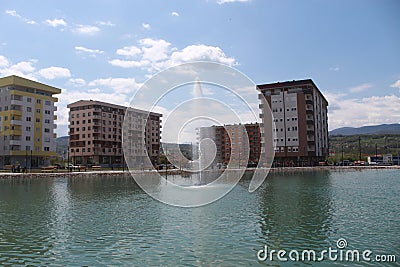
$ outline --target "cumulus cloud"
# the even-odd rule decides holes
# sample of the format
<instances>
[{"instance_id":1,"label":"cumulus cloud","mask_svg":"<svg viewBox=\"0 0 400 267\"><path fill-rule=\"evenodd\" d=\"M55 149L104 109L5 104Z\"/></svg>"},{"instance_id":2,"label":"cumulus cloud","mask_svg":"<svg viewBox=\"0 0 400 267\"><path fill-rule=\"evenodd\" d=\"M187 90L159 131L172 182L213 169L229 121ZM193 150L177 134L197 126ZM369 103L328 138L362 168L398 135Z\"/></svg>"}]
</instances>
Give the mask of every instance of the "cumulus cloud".
<instances>
[{"instance_id":1,"label":"cumulus cloud","mask_svg":"<svg viewBox=\"0 0 400 267\"><path fill-rule=\"evenodd\" d=\"M151 29L151 28L150 24L146 23L142 23L142 27L147 30Z\"/></svg>"},{"instance_id":2,"label":"cumulus cloud","mask_svg":"<svg viewBox=\"0 0 400 267\"><path fill-rule=\"evenodd\" d=\"M68 80L69 83L76 87L81 87L86 85L86 81L84 79L80 78L72 78Z\"/></svg>"},{"instance_id":3,"label":"cumulus cloud","mask_svg":"<svg viewBox=\"0 0 400 267\"><path fill-rule=\"evenodd\" d=\"M45 19L45 24L49 25L50 26L55 28L59 26L65 26L63 27L67 26L67 24L65 20L63 19L52 19L54 20L47 19L46 21Z\"/></svg>"},{"instance_id":4,"label":"cumulus cloud","mask_svg":"<svg viewBox=\"0 0 400 267\"><path fill-rule=\"evenodd\" d=\"M137 81L133 78L104 78L100 79L97 79L92 81L87 84L92 87L97 87L97 86L110 88L114 90L114 92L119 93L127 94L132 93L138 89L141 85L142 84L135 82Z\"/></svg>"},{"instance_id":5,"label":"cumulus cloud","mask_svg":"<svg viewBox=\"0 0 400 267\"><path fill-rule=\"evenodd\" d=\"M370 83L366 83L353 87L349 88L349 92L352 93L358 93L366 90L373 87L374 86Z\"/></svg>"},{"instance_id":6,"label":"cumulus cloud","mask_svg":"<svg viewBox=\"0 0 400 267\"><path fill-rule=\"evenodd\" d=\"M127 46L117 50L116 54L125 57L124 59L113 59L108 62L112 65L127 68L142 68L146 69L150 72L156 71L186 62L195 61L211 61L226 64L231 66L237 64L235 58L227 56L221 48L213 46L208 46L203 44L195 45L190 45L180 50L178 48L172 47L172 44L162 39L145 38L138 41L139 46Z\"/></svg>"},{"instance_id":7,"label":"cumulus cloud","mask_svg":"<svg viewBox=\"0 0 400 267\"><path fill-rule=\"evenodd\" d=\"M346 94L340 94L324 93L329 103L328 111L329 121L329 129L335 129L341 127L360 127L366 125L370 125L386 123L398 123L400 119L400 97L395 95L377 96L362 98L347 98Z\"/></svg>"},{"instance_id":8,"label":"cumulus cloud","mask_svg":"<svg viewBox=\"0 0 400 267\"><path fill-rule=\"evenodd\" d=\"M56 67L52 66L53 67L45 68L38 71L39 75L46 79L52 80L53 79L62 78L66 78L71 77L71 74L69 69L60 67Z\"/></svg>"},{"instance_id":9,"label":"cumulus cloud","mask_svg":"<svg viewBox=\"0 0 400 267\"><path fill-rule=\"evenodd\" d=\"M397 88L400 90L400 80L397 80L397 81L390 85L390 87Z\"/></svg>"},{"instance_id":10,"label":"cumulus cloud","mask_svg":"<svg viewBox=\"0 0 400 267\"><path fill-rule=\"evenodd\" d=\"M1 55L0 56L0 67L6 67L10 64L7 58Z\"/></svg>"},{"instance_id":11,"label":"cumulus cloud","mask_svg":"<svg viewBox=\"0 0 400 267\"><path fill-rule=\"evenodd\" d=\"M85 35L94 35L100 32L100 28L96 27L98 26L88 25L76 25L72 30L73 34L74 33Z\"/></svg>"},{"instance_id":12,"label":"cumulus cloud","mask_svg":"<svg viewBox=\"0 0 400 267\"><path fill-rule=\"evenodd\" d=\"M19 14L14 10L6 10L5 13L9 15L17 18L23 22L29 24L34 25L38 23L35 21L24 17Z\"/></svg>"},{"instance_id":13,"label":"cumulus cloud","mask_svg":"<svg viewBox=\"0 0 400 267\"><path fill-rule=\"evenodd\" d=\"M36 61L37 60L23 61L19 62L15 64L12 64L6 57L2 56L0 56L0 76L6 76L15 75L29 79L33 80L37 80L35 73L35 68L33 65Z\"/></svg>"},{"instance_id":14,"label":"cumulus cloud","mask_svg":"<svg viewBox=\"0 0 400 267\"><path fill-rule=\"evenodd\" d=\"M75 49L76 53L80 53L87 54L92 57L96 57L97 55L105 53L104 52L104 51L97 49L92 49L81 46L75 46Z\"/></svg>"},{"instance_id":15,"label":"cumulus cloud","mask_svg":"<svg viewBox=\"0 0 400 267\"><path fill-rule=\"evenodd\" d=\"M126 46L120 49L117 49L116 54L128 57L132 57L136 56L142 52L141 49L135 46Z\"/></svg>"},{"instance_id":16,"label":"cumulus cloud","mask_svg":"<svg viewBox=\"0 0 400 267\"><path fill-rule=\"evenodd\" d=\"M174 11L172 13L171 11L171 16L174 16L179 17L180 15L178 12Z\"/></svg>"}]
</instances>

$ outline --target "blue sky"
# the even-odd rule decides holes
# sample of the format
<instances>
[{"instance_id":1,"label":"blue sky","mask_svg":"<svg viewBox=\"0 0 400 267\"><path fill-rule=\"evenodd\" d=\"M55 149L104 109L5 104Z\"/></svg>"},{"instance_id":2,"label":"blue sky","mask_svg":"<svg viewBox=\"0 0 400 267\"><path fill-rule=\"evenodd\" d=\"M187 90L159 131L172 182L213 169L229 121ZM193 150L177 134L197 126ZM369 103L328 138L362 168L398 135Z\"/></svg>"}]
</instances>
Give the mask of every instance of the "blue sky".
<instances>
[{"instance_id":1,"label":"blue sky","mask_svg":"<svg viewBox=\"0 0 400 267\"><path fill-rule=\"evenodd\" d=\"M67 104L80 99L96 99L126 105L134 93L147 78L166 67L193 60L209 60L230 65L247 75L256 83L264 83L297 79L312 78L329 101L329 128L387 123L398 123L400 119L400 1L275 1L253 0L249 1L221 0L163 1L159 0L135 1L13 1L0 2L0 76L16 74L65 89L59 97L58 110L58 135L67 134Z\"/></svg>"}]
</instances>

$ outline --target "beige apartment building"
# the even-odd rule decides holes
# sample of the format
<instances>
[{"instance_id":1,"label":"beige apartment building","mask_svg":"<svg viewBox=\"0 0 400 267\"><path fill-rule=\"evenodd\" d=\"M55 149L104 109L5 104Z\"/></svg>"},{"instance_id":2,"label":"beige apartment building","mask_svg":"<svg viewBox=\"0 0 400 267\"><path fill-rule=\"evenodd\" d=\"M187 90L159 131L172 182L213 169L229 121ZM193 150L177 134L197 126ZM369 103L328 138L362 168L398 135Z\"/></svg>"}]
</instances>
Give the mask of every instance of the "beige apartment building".
<instances>
[{"instance_id":1,"label":"beige apartment building","mask_svg":"<svg viewBox=\"0 0 400 267\"><path fill-rule=\"evenodd\" d=\"M8 77L0 78L0 168L9 165L14 165L29 168L33 168L50 165L50 159L57 156L54 141L56 135L54 131L57 125L54 123L57 118L54 113L57 109L55 103L59 100L52 95L61 94L61 89L13 75Z\"/></svg>"},{"instance_id":2,"label":"beige apartment building","mask_svg":"<svg viewBox=\"0 0 400 267\"><path fill-rule=\"evenodd\" d=\"M130 162L130 166L136 165L141 168L146 162L145 157L149 157L152 163L156 164L159 156L161 127L161 114L135 109L99 101L87 100L81 100L68 105L69 110L69 156L74 164L87 165L100 165L106 167L119 167L125 164L124 152L135 162ZM123 135L125 135L125 141L128 147L122 147L123 141ZM124 120L127 125L123 129Z\"/></svg>"},{"instance_id":3,"label":"beige apartment building","mask_svg":"<svg viewBox=\"0 0 400 267\"><path fill-rule=\"evenodd\" d=\"M261 111L261 117L263 121L262 140L262 153L265 153L265 142L272 141L275 149L275 166L297 166L314 165L321 161L325 161L328 155L328 123L327 110L328 102L315 84L311 79L292 81L256 85L260 93L259 97L261 101L260 107ZM275 126L273 130L274 140L266 140L270 134L263 134L271 130L271 123L269 123L269 108L272 112Z\"/></svg>"}]
</instances>

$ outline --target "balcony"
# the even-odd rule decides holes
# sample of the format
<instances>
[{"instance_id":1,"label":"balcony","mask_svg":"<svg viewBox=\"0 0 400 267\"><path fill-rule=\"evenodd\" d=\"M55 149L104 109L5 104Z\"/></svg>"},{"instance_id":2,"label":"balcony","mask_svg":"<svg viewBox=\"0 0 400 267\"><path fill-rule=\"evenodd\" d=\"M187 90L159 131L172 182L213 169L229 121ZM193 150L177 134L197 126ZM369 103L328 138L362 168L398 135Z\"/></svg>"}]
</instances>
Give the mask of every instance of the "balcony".
<instances>
[{"instance_id":1,"label":"balcony","mask_svg":"<svg viewBox=\"0 0 400 267\"><path fill-rule=\"evenodd\" d=\"M313 114L314 114L313 110L306 110L306 114L312 115Z\"/></svg>"},{"instance_id":2,"label":"balcony","mask_svg":"<svg viewBox=\"0 0 400 267\"><path fill-rule=\"evenodd\" d=\"M20 146L21 144L21 140L10 140L9 144L13 146Z\"/></svg>"},{"instance_id":3,"label":"balcony","mask_svg":"<svg viewBox=\"0 0 400 267\"><path fill-rule=\"evenodd\" d=\"M311 119L307 119L306 121L307 125L314 125L314 121Z\"/></svg>"},{"instance_id":4,"label":"balcony","mask_svg":"<svg viewBox=\"0 0 400 267\"><path fill-rule=\"evenodd\" d=\"M306 104L308 105L312 105L313 103L313 101L311 100L306 100Z\"/></svg>"}]
</instances>

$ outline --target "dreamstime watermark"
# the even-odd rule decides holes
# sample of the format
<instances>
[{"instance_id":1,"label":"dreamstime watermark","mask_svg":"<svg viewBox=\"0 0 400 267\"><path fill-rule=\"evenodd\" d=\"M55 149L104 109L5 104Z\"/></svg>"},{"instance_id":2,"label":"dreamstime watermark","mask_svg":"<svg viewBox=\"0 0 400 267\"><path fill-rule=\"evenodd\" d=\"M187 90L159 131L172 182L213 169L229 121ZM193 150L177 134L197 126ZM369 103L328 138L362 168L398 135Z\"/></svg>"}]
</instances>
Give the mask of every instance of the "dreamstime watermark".
<instances>
[{"instance_id":1,"label":"dreamstime watermark","mask_svg":"<svg viewBox=\"0 0 400 267\"><path fill-rule=\"evenodd\" d=\"M160 201L173 206L192 207L204 205L217 200L227 194L239 181L246 171L251 149L245 125L251 122L259 122L259 105L264 103L262 123L256 124L263 139L262 153L249 185L249 192L253 192L262 184L270 169L274 156L273 141L273 124L272 113L264 98L260 98L254 82L241 72L227 65L211 62L192 62L172 67L158 73L145 82L133 96L124 118L122 138L124 156L131 174L137 183L147 194ZM185 173L191 173L198 176L196 183L188 184L189 179L182 181L170 179L156 169L162 162L167 169L169 163ZM210 137L208 130L213 130L215 125L224 128L230 138L219 144L221 136L216 133ZM184 154L179 144L190 144L192 155ZM229 152L222 161L219 148L224 145ZM156 118L162 114L162 132L157 129L159 122ZM162 147L158 147L157 140L162 133ZM163 149L163 160L156 155ZM226 125L235 125L233 130Z\"/></svg>"},{"instance_id":2,"label":"dreamstime watermark","mask_svg":"<svg viewBox=\"0 0 400 267\"><path fill-rule=\"evenodd\" d=\"M279 250L269 249L267 245L262 249L257 252L257 259L260 261L279 261L284 262L288 261L317 262L328 260L328 261L351 262L396 262L396 256L392 254L374 254L373 251L369 250L346 249L348 245L346 239L342 238L337 240L335 248L329 247L320 251L309 249L301 250L290 250L290 251L282 249Z\"/></svg>"}]
</instances>

